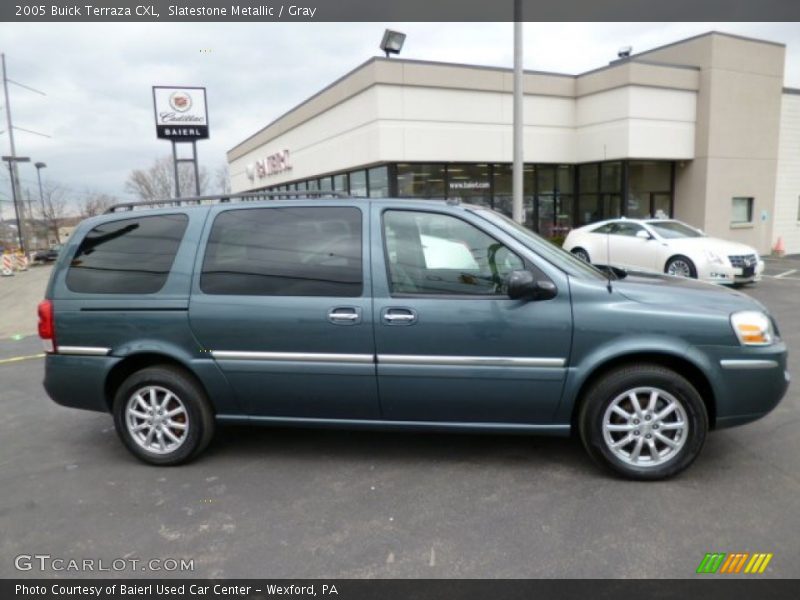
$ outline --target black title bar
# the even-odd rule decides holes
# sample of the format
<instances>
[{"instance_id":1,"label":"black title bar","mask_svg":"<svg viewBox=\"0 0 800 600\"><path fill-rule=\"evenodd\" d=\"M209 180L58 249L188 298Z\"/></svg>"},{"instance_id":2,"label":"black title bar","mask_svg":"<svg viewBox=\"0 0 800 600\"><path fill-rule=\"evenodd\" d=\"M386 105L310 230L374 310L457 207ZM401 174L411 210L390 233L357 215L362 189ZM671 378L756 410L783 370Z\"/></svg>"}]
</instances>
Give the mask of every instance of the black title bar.
<instances>
[{"instance_id":1,"label":"black title bar","mask_svg":"<svg viewBox=\"0 0 800 600\"><path fill-rule=\"evenodd\" d=\"M294 2L271 2L260 0L36 0L3 0L0 4L0 21L15 22L113 22L124 21L155 22L197 21L240 22L327 22L350 21L385 22L409 21L414 22L445 22L514 21L513 0L298 0ZM573 21L800 21L800 0L522 0L522 19L528 22Z\"/></svg>"}]
</instances>

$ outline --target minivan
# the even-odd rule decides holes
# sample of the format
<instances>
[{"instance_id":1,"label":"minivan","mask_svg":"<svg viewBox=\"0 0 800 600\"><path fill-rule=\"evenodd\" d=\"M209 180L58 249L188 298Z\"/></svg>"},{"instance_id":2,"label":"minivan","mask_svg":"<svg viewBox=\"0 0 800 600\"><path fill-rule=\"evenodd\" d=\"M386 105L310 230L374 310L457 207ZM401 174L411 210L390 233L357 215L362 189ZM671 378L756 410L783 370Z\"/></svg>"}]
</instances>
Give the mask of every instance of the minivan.
<instances>
[{"instance_id":1,"label":"minivan","mask_svg":"<svg viewBox=\"0 0 800 600\"><path fill-rule=\"evenodd\" d=\"M118 205L81 223L60 253L39 310L39 333L46 346L44 389L58 405L111 413L121 441L137 458L155 465L176 465L196 457L210 442L216 423L428 431L579 435L590 456L623 477L647 480L665 478L684 470L699 454L709 431L739 425L761 418L776 406L788 388L787 350L774 320L764 306L741 292L661 274L597 270L490 208L437 200L352 198L309 194L296 200L263 194Z\"/></svg>"}]
</instances>

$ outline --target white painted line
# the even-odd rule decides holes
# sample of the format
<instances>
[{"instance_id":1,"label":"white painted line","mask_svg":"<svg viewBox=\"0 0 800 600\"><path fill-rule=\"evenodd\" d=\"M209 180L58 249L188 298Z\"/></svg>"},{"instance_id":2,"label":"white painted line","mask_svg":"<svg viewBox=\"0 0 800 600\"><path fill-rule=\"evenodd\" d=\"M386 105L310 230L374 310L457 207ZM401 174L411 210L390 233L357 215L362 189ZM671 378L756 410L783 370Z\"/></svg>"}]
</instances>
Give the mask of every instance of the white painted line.
<instances>
[{"instance_id":1,"label":"white painted line","mask_svg":"<svg viewBox=\"0 0 800 600\"><path fill-rule=\"evenodd\" d=\"M774 277L779 279L792 274L796 273L799 269L793 269L789 270L774 276Z\"/></svg>"}]
</instances>

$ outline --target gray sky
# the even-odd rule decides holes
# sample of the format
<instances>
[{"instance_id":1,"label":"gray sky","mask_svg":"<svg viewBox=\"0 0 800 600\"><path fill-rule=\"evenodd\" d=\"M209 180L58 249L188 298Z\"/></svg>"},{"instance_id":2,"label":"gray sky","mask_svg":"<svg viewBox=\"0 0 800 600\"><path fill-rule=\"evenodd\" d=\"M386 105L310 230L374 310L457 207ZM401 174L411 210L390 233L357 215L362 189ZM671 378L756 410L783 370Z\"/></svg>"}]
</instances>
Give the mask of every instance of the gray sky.
<instances>
[{"instance_id":1,"label":"gray sky","mask_svg":"<svg viewBox=\"0 0 800 600\"><path fill-rule=\"evenodd\" d=\"M212 172L225 162L225 151L367 59L380 53L378 44L386 25L408 34L402 57L511 67L513 24L421 23L201 23L107 24L0 23L0 50L5 52L10 78L47 92L46 98L12 85L11 102L15 125L52 135L49 139L16 130L17 153L48 164L43 178L62 184L77 196L88 189L124 197L123 184L131 169L148 167L155 158L170 153L170 143L155 138L151 85L194 85L207 87L211 139L197 143L201 164ZM525 25L525 68L575 74L606 65L622 46L630 45L638 52L711 30L734 33L787 44L785 86L800 87L800 23L530 23ZM30 165L20 165L21 182L35 193L35 169ZM0 172L0 200L11 197L7 170ZM8 154L8 135L0 134L1 153ZM1 202L4 217L11 217L9 202ZM6 130L3 111L0 130Z\"/></svg>"}]
</instances>

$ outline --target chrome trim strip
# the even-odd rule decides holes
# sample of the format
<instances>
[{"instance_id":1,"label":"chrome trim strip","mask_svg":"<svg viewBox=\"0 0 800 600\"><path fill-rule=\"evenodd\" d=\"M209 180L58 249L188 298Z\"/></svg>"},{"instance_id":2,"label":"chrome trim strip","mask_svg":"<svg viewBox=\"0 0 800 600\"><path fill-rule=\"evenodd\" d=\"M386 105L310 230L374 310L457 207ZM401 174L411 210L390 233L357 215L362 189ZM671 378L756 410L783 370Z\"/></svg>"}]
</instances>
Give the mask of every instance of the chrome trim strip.
<instances>
[{"instance_id":1,"label":"chrome trim strip","mask_svg":"<svg viewBox=\"0 0 800 600\"><path fill-rule=\"evenodd\" d=\"M452 366L473 366L477 367L486 366L554 368L563 368L566 363L565 359L555 358L498 357L486 356L451 356L429 355L385 355L377 355L378 364L409 365Z\"/></svg>"},{"instance_id":2,"label":"chrome trim strip","mask_svg":"<svg viewBox=\"0 0 800 600\"><path fill-rule=\"evenodd\" d=\"M778 362L774 360L752 359L724 359L719 361L723 369L769 369L778 367Z\"/></svg>"},{"instance_id":3,"label":"chrome trim strip","mask_svg":"<svg viewBox=\"0 0 800 600\"><path fill-rule=\"evenodd\" d=\"M361 364L374 362L374 356L370 354L349 354L327 353L306 353L272 352L226 351L212 351L211 353L214 358L220 360L241 360L264 361L287 362L317 362L340 363L356 363Z\"/></svg>"},{"instance_id":4,"label":"chrome trim strip","mask_svg":"<svg viewBox=\"0 0 800 600\"><path fill-rule=\"evenodd\" d=\"M102 356L108 355L112 349L104 347L72 346L66 346L58 345L56 348L56 354L73 355Z\"/></svg>"}]
</instances>

